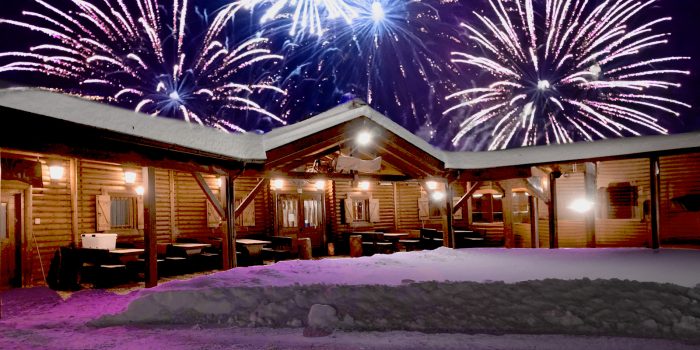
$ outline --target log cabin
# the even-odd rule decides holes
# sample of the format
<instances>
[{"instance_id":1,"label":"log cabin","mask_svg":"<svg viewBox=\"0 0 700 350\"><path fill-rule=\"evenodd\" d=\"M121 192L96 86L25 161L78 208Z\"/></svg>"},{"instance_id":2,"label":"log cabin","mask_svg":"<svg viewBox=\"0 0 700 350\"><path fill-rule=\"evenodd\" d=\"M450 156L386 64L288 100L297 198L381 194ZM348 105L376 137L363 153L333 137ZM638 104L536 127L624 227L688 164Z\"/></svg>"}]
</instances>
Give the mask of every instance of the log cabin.
<instances>
[{"instance_id":1,"label":"log cabin","mask_svg":"<svg viewBox=\"0 0 700 350\"><path fill-rule=\"evenodd\" d=\"M700 133L640 137L489 152L448 152L439 150L358 100L306 120L264 134L229 134L205 127L163 118L156 118L77 98L31 89L8 89L0 92L0 162L2 206L0 212L0 288L42 285L53 254L61 246L81 243L81 233L116 232L118 242L140 245L146 249L146 286L157 285L157 245L184 239L202 241L220 239L224 268L236 267L236 239L282 236L309 240L317 256L347 249L348 233L369 231L406 232L416 238L421 227L441 230L445 247L461 247L455 231L472 230L483 238L479 245L510 248L609 247L700 247Z\"/></svg>"}]
</instances>

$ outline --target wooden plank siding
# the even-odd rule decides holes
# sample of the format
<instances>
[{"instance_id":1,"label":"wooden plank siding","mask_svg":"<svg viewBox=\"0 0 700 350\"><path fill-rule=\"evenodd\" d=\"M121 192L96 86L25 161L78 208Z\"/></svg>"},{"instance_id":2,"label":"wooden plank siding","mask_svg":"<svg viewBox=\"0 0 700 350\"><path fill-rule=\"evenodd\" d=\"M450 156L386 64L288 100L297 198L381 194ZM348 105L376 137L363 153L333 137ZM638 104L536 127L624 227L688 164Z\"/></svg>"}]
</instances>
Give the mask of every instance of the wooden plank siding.
<instances>
[{"instance_id":1,"label":"wooden plank siding","mask_svg":"<svg viewBox=\"0 0 700 350\"><path fill-rule=\"evenodd\" d=\"M700 195L700 153L688 154L690 155L660 157L661 174L660 199L660 224L661 228L660 235L662 247L666 245L700 247L700 212L687 211L672 200L686 195Z\"/></svg>"}]
</instances>

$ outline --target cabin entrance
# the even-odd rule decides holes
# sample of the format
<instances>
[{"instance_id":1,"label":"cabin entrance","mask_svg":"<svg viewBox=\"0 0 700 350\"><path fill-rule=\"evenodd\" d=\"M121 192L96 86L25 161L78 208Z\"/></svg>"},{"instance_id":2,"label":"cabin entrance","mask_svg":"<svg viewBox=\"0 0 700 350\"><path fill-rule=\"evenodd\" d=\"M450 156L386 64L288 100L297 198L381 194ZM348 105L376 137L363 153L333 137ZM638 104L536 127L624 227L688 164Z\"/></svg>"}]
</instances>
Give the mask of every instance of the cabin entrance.
<instances>
[{"instance_id":1,"label":"cabin entrance","mask_svg":"<svg viewBox=\"0 0 700 350\"><path fill-rule=\"evenodd\" d=\"M278 235L287 236L294 238L296 247L296 238L310 238L313 248L317 249L323 247L325 240L324 222L325 222L323 195L316 193L288 193L277 195L277 209Z\"/></svg>"},{"instance_id":2,"label":"cabin entrance","mask_svg":"<svg viewBox=\"0 0 700 350\"><path fill-rule=\"evenodd\" d=\"M4 289L21 286L21 255L22 219L22 192L10 190L9 191L3 190L0 196L0 289Z\"/></svg>"}]
</instances>

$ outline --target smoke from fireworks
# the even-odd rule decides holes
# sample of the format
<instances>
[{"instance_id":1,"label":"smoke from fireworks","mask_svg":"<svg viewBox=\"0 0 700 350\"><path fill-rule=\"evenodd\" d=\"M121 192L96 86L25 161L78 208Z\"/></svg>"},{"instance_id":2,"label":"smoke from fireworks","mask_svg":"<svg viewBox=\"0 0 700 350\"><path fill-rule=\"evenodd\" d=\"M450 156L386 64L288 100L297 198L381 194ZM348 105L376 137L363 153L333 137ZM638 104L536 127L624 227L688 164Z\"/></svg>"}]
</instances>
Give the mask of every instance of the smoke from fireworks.
<instances>
[{"instance_id":1,"label":"smoke from fireworks","mask_svg":"<svg viewBox=\"0 0 700 350\"><path fill-rule=\"evenodd\" d=\"M660 125L658 115L680 116L679 108L690 108L688 104L663 96L669 89L681 86L672 80L676 75L689 75L688 71L663 67L668 64L689 59L689 57L667 56L651 57L643 56L647 49L667 44L669 33L655 33L654 28L672 18L659 18L634 27L633 20L642 11L655 4L656 0L637 1L633 0L596 2L581 0L514 0L506 6L504 1L489 0L493 18L474 12L480 25L462 24L469 34L469 38L481 49L479 53L453 52L453 62L474 67L488 75L489 83L462 90L448 96L446 100L458 100L455 105L445 111L444 115L472 107L472 114L461 122L460 130L451 142L457 147L467 134L473 135L487 128L491 130L489 149L591 140L615 136L640 135L642 130L665 134L669 132Z\"/></svg>"},{"instance_id":2,"label":"smoke from fireworks","mask_svg":"<svg viewBox=\"0 0 700 350\"><path fill-rule=\"evenodd\" d=\"M186 26L191 10L187 0L173 0L170 12L156 0L137 0L130 2L119 0L105 0L99 5L81 0L72 0L73 9L63 9L53 6L44 0L34 0L41 8L39 12L24 11L23 15L33 21L20 21L0 19L0 23L33 30L47 36L49 40L43 44L35 45L25 52L0 52L0 57L15 60L0 67L0 72L36 72L60 78L69 83L70 88L55 87L56 90L130 107L137 111L157 115L181 118L187 121L213 126L225 131L245 131L230 115L253 113L274 119L284 125L284 120L271 113L253 100L256 95L267 92L285 94L268 78L249 79L251 66L282 60L282 56L272 54L267 47L268 39L255 36L230 47L222 32L230 19L245 6L240 2L234 2L224 7L213 19L203 34L191 39ZM247 82L236 82L238 75L246 75Z\"/></svg>"}]
</instances>

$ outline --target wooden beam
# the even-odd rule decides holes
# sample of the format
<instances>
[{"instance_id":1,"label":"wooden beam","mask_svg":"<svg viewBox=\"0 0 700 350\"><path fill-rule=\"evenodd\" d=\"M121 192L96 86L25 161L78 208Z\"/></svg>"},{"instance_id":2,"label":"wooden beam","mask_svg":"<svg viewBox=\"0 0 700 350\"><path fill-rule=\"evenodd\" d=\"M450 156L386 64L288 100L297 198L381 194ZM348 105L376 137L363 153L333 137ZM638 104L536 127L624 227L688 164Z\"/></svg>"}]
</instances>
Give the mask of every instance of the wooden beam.
<instances>
[{"instance_id":1,"label":"wooden beam","mask_svg":"<svg viewBox=\"0 0 700 350\"><path fill-rule=\"evenodd\" d=\"M269 179L261 179L251 192L244 198L235 211L235 218L239 217L244 211L253 201L256 196L263 190L268 183Z\"/></svg>"},{"instance_id":2,"label":"wooden beam","mask_svg":"<svg viewBox=\"0 0 700 350\"><path fill-rule=\"evenodd\" d=\"M304 165L310 162L321 158L339 151L339 147L332 147L325 150L300 158L299 159L286 164L278 169L267 169L270 170L280 170L284 172L288 172L293 170L300 166Z\"/></svg>"},{"instance_id":3,"label":"wooden beam","mask_svg":"<svg viewBox=\"0 0 700 350\"><path fill-rule=\"evenodd\" d=\"M532 175L531 168L523 166L514 166L512 167L505 167L486 169L478 169L464 170L460 171L460 175L459 179L465 181L495 181L520 178L527 178Z\"/></svg>"},{"instance_id":4,"label":"wooden beam","mask_svg":"<svg viewBox=\"0 0 700 350\"><path fill-rule=\"evenodd\" d=\"M206 182L201 174L202 173L192 173L192 174L200 188L202 189L207 199L213 206L217 212L218 216L222 218L226 216L224 209L216 196Z\"/></svg>"},{"instance_id":5,"label":"wooden beam","mask_svg":"<svg viewBox=\"0 0 700 350\"><path fill-rule=\"evenodd\" d=\"M534 196L530 195L528 198L528 202L530 221L530 228L531 248L539 248L539 224L538 219L539 221L538 208L538 199Z\"/></svg>"},{"instance_id":6,"label":"wooden beam","mask_svg":"<svg viewBox=\"0 0 700 350\"><path fill-rule=\"evenodd\" d=\"M292 179L298 179L307 180L321 178L328 180L341 181L355 180L355 175L351 174L325 174L319 173L297 172L290 172L284 173L274 172L263 173L263 177L269 178ZM363 179L376 181L395 182L401 182L413 180L414 178L402 175L379 175L363 174L358 176Z\"/></svg>"},{"instance_id":7,"label":"wooden beam","mask_svg":"<svg viewBox=\"0 0 700 350\"><path fill-rule=\"evenodd\" d=\"M550 200L550 198L549 194L545 192L534 184L532 182L532 178L527 178L524 182L527 189L531 194L537 197L543 201L547 204L549 204Z\"/></svg>"},{"instance_id":8,"label":"wooden beam","mask_svg":"<svg viewBox=\"0 0 700 350\"><path fill-rule=\"evenodd\" d=\"M224 270L237 267L236 248L236 237L235 212L234 208L235 204L235 187L234 178L230 175L226 177L226 232L222 243L224 263Z\"/></svg>"},{"instance_id":9,"label":"wooden beam","mask_svg":"<svg viewBox=\"0 0 700 350\"><path fill-rule=\"evenodd\" d=\"M318 133L267 152L267 156L268 160L266 164L266 169L275 169L283 166L300 158L323 152L336 147L341 144L350 140L345 133L347 126L341 125Z\"/></svg>"},{"instance_id":10,"label":"wooden beam","mask_svg":"<svg viewBox=\"0 0 700 350\"><path fill-rule=\"evenodd\" d=\"M453 190L451 184L446 184L445 197L445 208L443 218L443 241L446 246L452 248L456 248L455 236L454 232L453 219Z\"/></svg>"},{"instance_id":11,"label":"wooden beam","mask_svg":"<svg viewBox=\"0 0 700 350\"><path fill-rule=\"evenodd\" d=\"M175 237L177 230L176 209L177 211L176 197L175 172L172 170L168 170L169 195L169 214L170 234L170 238L171 242L175 242Z\"/></svg>"},{"instance_id":12,"label":"wooden beam","mask_svg":"<svg viewBox=\"0 0 700 350\"><path fill-rule=\"evenodd\" d=\"M597 167L595 163L587 162L585 164L584 179L584 183L586 200L592 203L596 203L597 191ZM586 245L589 248L596 248L596 209L592 209L586 213L585 217Z\"/></svg>"},{"instance_id":13,"label":"wooden beam","mask_svg":"<svg viewBox=\"0 0 700 350\"><path fill-rule=\"evenodd\" d=\"M381 151L382 160L387 162L395 166L400 171L404 173L413 178L423 178L432 176L436 175L436 172L432 172L421 167L422 164L418 161L412 161L409 159L393 153L389 150L381 146L377 146L380 153Z\"/></svg>"},{"instance_id":14,"label":"wooden beam","mask_svg":"<svg viewBox=\"0 0 700 350\"><path fill-rule=\"evenodd\" d=\"M145 282L146 288L151 288L156 286L158 281L157 264L157 242L156 219L156 196L155 173L155 167L144 168L144 179L146 190L144 194L144 243L146 256L145 259Z\"/></svg>"},{"instance_id":15,"label":"wooden beam","mask_svg":"<svg viewBox=\"0 0 700 350\"><path fill-rule=\"evenodd\" d=\"M561 173L557 171L553 171L549 176L550 200L548 207L549 211L549 249L555 249L559 248L558 240L557 223L558 219L557 218L558 213L557 207L556 184L557 180L561 175Z\"/></svg>"},{"instance_id":16,"label":"wooden beam","mask_svg":"<svg viewBox=\"0 0 700 350\"><path fill-rule=\"evenodd\" d=\"M467 184L468 188L467 192L462 196L456 204L454 204L453 210L453 214L454 214L468 202L468 201L479 187L481 186L481 182L478 181L469 187L469 184Z\"/></svg>"},{"instance_id":17,"label":"wooden beam","mask_svg":"<svg viewBox=\"0 0 700 350\"><path fill-rule=\"evenodd\" d=\"M399 230L399 210L398 206L397 189L397 183L393 181L392 185L393 197L393 202L394 230L397 231Z\"/></svg>"},{"instance_id":18,"label":"wooden beam","mask_svg":"<svg viewBox=\"0 0 700 350\"><path fill-rule=\"evenodd\" d=\"M661 170L659 156L654 156L650 158L649 176L650 180L650 194L651 196L650 203L651 231L650 229L651 239L651 248L657 251L660 247L660 172Z\"/></svg>"},{"instance_id":19,"label":"wooden beam","mask_svg":"<svg viewBox=\"0 0 700 350\"><path fill-rule=\"evenodd\" d=\"M505 244L505 248L510 249L515 248L515 240L513 222L513 205L512 184L508 181L498 184L503 190L502 206L503 214L503 228Z\"/></svg>"},{"instance_id":20,"label":"wooden beam","mask_svg":"<svg viewBox=\"0 0 700 350\"><path fill-rule=\"evenodd\" d=\"M69 161L69 184L71 208L71 220L72 242L78 247L80 242L79 219L79 208L78 204L79 200L79 192L78 165L78 160L72 157Z\"/></svg>"}]
</instances>

